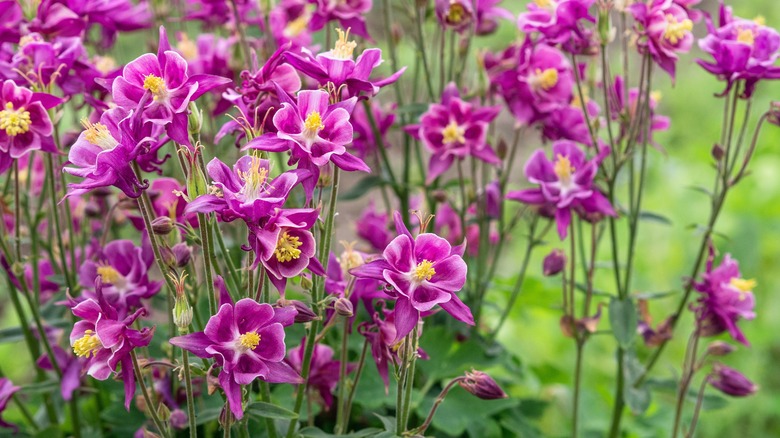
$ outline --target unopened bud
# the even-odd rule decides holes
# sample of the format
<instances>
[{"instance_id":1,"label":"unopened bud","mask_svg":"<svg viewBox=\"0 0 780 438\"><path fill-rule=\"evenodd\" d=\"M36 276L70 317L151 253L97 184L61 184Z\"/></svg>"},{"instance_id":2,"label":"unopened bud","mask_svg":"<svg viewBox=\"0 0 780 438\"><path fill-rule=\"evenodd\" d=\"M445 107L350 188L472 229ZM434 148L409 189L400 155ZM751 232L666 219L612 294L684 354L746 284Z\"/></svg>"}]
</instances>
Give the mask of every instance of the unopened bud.
<instances>
[{"instance_id":1,"label":"unopened bud","mask_svg":"<svg viewBox=\"0 0 780 438\"><path fill-rule=\"evenodd\" d=\"M294 323L306 323L314 320L319 317L304 303L300 301L296 300L289 300L281 299L277 301L274 307L280 308L285 307L292 306L297 312L297 313L294 319Z\"/></svg>"},{"instance_id":2,"label":"unopened bud","mask_svg":"<svg viewBox=\"0 0 780 438\"><path fill-rule=\"evenodd\" d=\"M174 229L174 225L173 221L170 217L166 216L162 216L155 218L152 222L152 228L153 232L157 235L166 235L170 233Z\"/></svg>"},{"instance_id":3,"label":"unopened bud","mask_svg":"<svg viewBox=\"0 0 780 438\"><path fill-rule=\"evenodd\" d=\"M192 248L185 243L182 242L175 245L171 248L172 253L174 257L175 262L175 266L179 268L183 268L190 262L192 254Z\"/></svg>"},{"instance_id":4,"label":"unopened bud","mask_svg":"<svg viewBox=\"0 0 780 438\"><path fill-rule=\"evenodd\" d=\"M170 422L171 426L175 429L182 429L186 428L188 422L188 418L186 413L182 410L177 408L172 411L170 415Z\"/></svg>"},{"instance_id":5,"label":"unopened bud","mask_svg":"<svg viewBox=\"0 0 780 438\"><path fill-rule=\"evenodd\" d=\"M189 134L193 136L197 136L200 132L202 127L203 118L203 114L194 101L190 101L189 105L188 124L188 128Z\"/></svg>"},{"instance_id":6,"label":"unopened bud","mask_svg":"<svg viewBox=\"0 0 780 438\"><path fill-rule=\"evenodd\" d=\"M173 282L176 289L176 294L173 311L173 320L180 332L187 333L193 318L193 310L188 302L185 289L185 281L188 274L183 273L176 277L171 274L170 277Z\"/></svg>"},{"instance_id":7,"label":"unopened bud","mask_svg":"<svg viewBox=\"0 0 780 438\"><path fill-rule=\"evenodd\" d=\"M193 151L182 147L182 149L190 164L190 170L187 176L186 186L187 188L187 195L190 200L193 200L208 193L207 183L202 169L198 157L200 153L200 147L196 147Z\"/></svg>"},{"instance_id":8,"label":"unopened bud","mask_svg":"<svg viewBox=\"0 0 780 438\"><path fill-rule=\"evenodd\" d=\"M767 121L772 124L780 126L780 101L774 101L770 103L770 109L767 115Z\"/></svg>"},{"instance_id":9,"label":"unopened bud","mask_svg":"<svg viewBox=\"0 0 780 438\"><path fill-rule=\"evenodd\" d=\"M334 309L336 313L340 316L347 318L351 318L354 314L353 305L348 299L344 298L338 298L334 304Z\"/></svg>"},{"instance_id":10,"label":"unopened bud","mask_svg":"<svg viewBox=\"0 0 780 438\"><path fill-rule=\"evenodd\" d=\"M543 261L543 274L546 276L553 276L558 274L565 268L566 264L566 255L562 250L558 249L554 249L551 253L546 256Z\"/></svg>"},{"instance_id":11,"label":"unopened bud","mask_svg":"<svg viewBox=\"0 0 780 438\"><path fill-rule=\"evenodd\" d=\"M714 144L711 153L713 157L716 161L720 161L723 157L725 153L723 147L718 144Z\"/></svg>"},{"instance_id":12,"label":"unopened bud","mask_svg":"<svg viewBox=\"0 0 780 438\"><path fill-rule=\"evenodd\" d=\"M170 419L171 415L171 411L170 410L165 403L160 402L158 406L157 411L159 418L164 422Z\"/></svg>"},{"instance_id":13,"label":"unopened bud","mask_svg":"<svg viewBox=\"0 0 780 438\"><path fill-rule=\"evenodd\" d=\"M305 290L311 290L313 286L312 280L306 276L302 276L301 279L301 287Z\"/></svg>"},{"instance_id":14,"label":"unopened bud","mask_svg":"<svg viewBox=\"0 0 780 438\"><path fill-rule=\"evenodd\" d=\"M508 146L506 141L502 138L501 138L497 145L496 149L496 153L498 157L502 160L506 158L507 156L508 150Z\"/></svg>"},{"instance_id":15,"label":"unopened bud","mask_svg":"<svg viewBox=\"0 0 780 438\"><path fill-rule=\"evenodd\" d=\"M481 399L487 400L507 398L508 396L490 376L483 372L475 370L470 371L472 372L465 372L465 379L459 381L459 385L472 394Z\"/></svg>"},{"instance_id":16,"label":"unopened bud","mask_svg":"<svg viewBox=\"0 0 780 438\"><path fill-rule=\"evenodd\" d=\"M721 341L715 341L708 345L707 350L707 354L714 356L724 356L729 354L735 350L734 346L728 343Z\"/></svg>"},{"instance_id":17,"label":"unopened bud","mask_svg":"<svg viewBox=\"0 0 780 438\"><path fill-rule=\"evenodd\" d=\"M745 397L753 394L758 390L758 386L751 381L737 370L718 363L713 365L713 370L707 378L708 383L725 394L736 397Z\"/></svg>"},{"instance_id":18,"label":"unopened bud","mask_svg":"<svg viewBox=\"0 0 780 438\"><path fill-rule=\"evenodd\" d=\"M436 190L432 192L433 199L434 199L439 203L446 203L448 200L448 196L445 190Z\"/></svg>"}]
</instances>

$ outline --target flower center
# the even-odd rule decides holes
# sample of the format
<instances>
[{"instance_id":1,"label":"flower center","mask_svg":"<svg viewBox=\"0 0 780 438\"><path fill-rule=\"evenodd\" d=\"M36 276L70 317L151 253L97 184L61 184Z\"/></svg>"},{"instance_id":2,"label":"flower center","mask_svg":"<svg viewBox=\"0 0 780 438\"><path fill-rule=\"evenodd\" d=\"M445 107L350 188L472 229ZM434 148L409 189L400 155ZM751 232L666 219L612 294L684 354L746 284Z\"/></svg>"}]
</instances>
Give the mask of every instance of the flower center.
<instances>
[{"instance_id":1,"label":"flower center","mask_svg":"<svg viewBox=\"0 0 780 438\"><path fill-rule=\"evenodd\" d=\"M420 282L425 281L429 281L436 273L432 262L426 259L421 262L414 268L413 275L414 279Z\"/></svg>"},{"instance_id":2,"label":"flower center","mask_svg":"<svg viewBox=\"0 0 780 438\"><path fill-rule=\"evenodd\" d=\"M756 287L757 283L754 279L746 279L735 277L730 280L729 284L735 288L736 288L740 295L739 299L740 301L744 300L747 294L752 292L752 290Z\"/></svg>"},{"instance_id":3,"label":"flower center","mask_svg":"<svg viewBox=\"0 0 780 438\"><path fill-rule=\"evenodd\" d=\"M98 350L103 347L102 343L92 330L86 330L82 337L74 342L73 347L74 353L79 357L84 357L89 358L91 354L94 356Z\"/></svg>"},{"instance_id":4,"label":"flower center","mask_svg":"<svg viewBox=\"0 0 780 438\"><path fill-rule=\"evenodd\" d=\"M97 272L103 282L118 286L120 286L124 281L124 276L120 273L115 268L111 266L106 264L98 265Z\"/></svg>"},{"instance_id":5,"label":"flower center","mask_svg":"<svg viewBox=\"0 0 780 438\"><path fill-rule=\"evenodd\" d=\"M4 110L0 111L0 129L4 130L8 136L14 136L28 132L30 128L31 122L30 113L22 108L15 110L11 102L6 102Z\"/></svg>"},{"instance_id":6,"label":"flower center","mask_svg":"<svg viewBox=\"0 0 780 438\"><path fill-rule=\"evenodd\" d=\"M757 15L752 21L758 25L760 26L764 26L766 24L766 20L764 16L760 15Z\"/></svg>"},{"instance_id":7,"label":"flower center","mask_svg":"<svg viewBox=\"0 0 780 438\"><path fill-rule=\"evenodd\" d=\"M256 331L252 331L240 335L238 342L240 348L245 351L249 349L254 350L259 344L261 340L261 336Z\"/></svg>"},{"instance_id":8,"label":"flower center","mask_svg":"<svg viewBox=\"0 0 780 438\"><path fill-rule=\"evenodd\" d=\"M558 73L557 69L552 68L548 68L544 70L537 68L534 75L531 78L531 85L533 89L537 90L541 89L545 91L548 91L555 86L558 82Z\"/></svg>"},{"instance_id":9,"label":"flower center","mask_svg":"<svg viewBox=\"0 0 780 438\"><path fill-rule=\"evenodd\" d=\"M260 193L264 188L268 173L268 169L264 167L261 167L262 161L258 158L253 156L251 162L250 169L246 172L238 172L239 176L245 183L241 191L248 199L257 199Z\"/></svg>"},{"instance_id":10,"label":"flower center","mask_svg":"<svg viewBox=\"0 0 780 438\"><path fill-rule=\"evenodd\" d=\"M81 120L81 125L85 128L84 137L89 143L100 147L104 150L110 150L117 146L118 142L112 136L105 125L101 123L92 124L88 119L85 118Z\"/></svg>"},{"instance_id":11,"label":"flower center","mask_svg":"<svg viewBox=\"0 0 780 438\"><path fill-rule=\"evenodd\" d=\"M573 172L576 170L571 164L570 159L560 154L558 154L553 168L554 172L562 183L566 184L570 183Z\"/></svg>"},{"instance_id":12,"label":"flower center","mask_svg":"<svg viewBox=\"0 0 780 438\"><path fill-rule=\"evenodd\" d=\"M337 28L336 31L338 33L339 37L335 44L334 48L331 52L331 55L339 59L352 59L353 51L357 45L355 41L348 41L347 38L348 38L350 29L348 28L346 32L341 29Z\"/></svg>"},{"instance_id":13,"label":"flower center","mask_svg":"<svg viewBox=\"0 0 780 438\"><path fill-rule=\"evenodd\" d=\"M324 127L320 113L317 111L311 111L306 117L304 124L304 135L309 138L314 138Z\"/></svg>"},{"instance_id":14,"label":"flower center","mask_svg":"<svg viewBox=\"0 0 780 438\"><path fill-rule=\"evenodd\" d=\"M291 260L300 258L301 250L297 249L304 244L300 241L299 237L293 236L286 232L283 232L281 236L279 237L276 248L274 253L278 261L283 263L291 261Z\"/></svg>"},{"instance_id":15,"label":"flower center","mask_svg":"<svg viewBox=\"0 0 780 438\"><path fill-rule=\"evenodd\" d=\"M534 0L534 3L538 6L542 8L551 8L553 5L552 0Z\"/></svg>"},{"instance_id":16,"label":"flower center","mask_svg":"<svg viewBox=\"0 0 780 438\"><path fill-rule=\"evenodd\" d=\"M443 143L448 144L456 143L465 144L465 129L459 126L455 121L451 121L442 131Z\"/></svg>"},{"instance_id":17,"label":"flower center","mask_svg":"<svg viewBox=\"0 0 780 438\"><path fill-rule=\"evenodd\" d=\"M692 31L693 23L690 19L684 19L678 22L676 18L670 14L666 14L667 26L663 36L669 43L676 44L685 37L686 33Z\"/></svg>"},{"instance_id":18,"label":"flower center","mask_svg":"<svg viewBox=\"0 0 780 438\"><path fill-rule=\"evenodd\" d=\"M286 38L293 38L298 36L306 30L311 19L311 15L307 10L300 16L286 25L283 31L283 36Z\"/></svg>"},{"instance_id":19,"label":"flower center","mask_svg":"<svg viewBox=\"0 0 780 438\"><path fill-rule=\"evenodd\" d=\"M749 45L753 45L755 40L755 36L752 29L748 28L749 29L738 29L737 34L737 41Z\"/></svg>"},{"instance_id":20,"label":"flower center","mask_svg":"<svg viewBox=\"0 0 780 438\"><path fill-rule=\"evenodd\" d=\"M117 66L116 62L113 57L107 56L97 56L95 63L95 67L104 75L105 75L115 70Z\"/></svg>"},{"instance_id":21,"label":"flower center","mask_svg":"<svg viewBox=\"0 0 780 438\"><path fill-rule=\"evenodd\" d=\"M151 74L145 76L143 87L145 90L149 90L153 95L154 101L164 96L167 92L167 90L164 81L161 77Z\"/></svg>"},{"instance_id":22,"label":"flower center","mask_svg":"<svg viewBox=\"0 0 780 438\"><path fill-rule=\"evenodd\" d=\"M468 14L463 5L459 3L455 3L454 0L451 4L447 14L446 21L452 24L457 25L461 23L468 18Z\"/></svg>"}]
</instances>

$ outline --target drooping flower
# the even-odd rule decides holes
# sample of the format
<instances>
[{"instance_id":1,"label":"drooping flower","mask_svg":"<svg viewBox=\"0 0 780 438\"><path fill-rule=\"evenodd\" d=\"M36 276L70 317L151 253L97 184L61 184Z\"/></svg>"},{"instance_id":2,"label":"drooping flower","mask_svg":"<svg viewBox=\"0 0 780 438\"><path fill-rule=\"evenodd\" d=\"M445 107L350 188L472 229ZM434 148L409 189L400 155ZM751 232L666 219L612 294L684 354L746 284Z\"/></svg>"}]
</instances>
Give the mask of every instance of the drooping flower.
<instances>
[{"instance_id":1,"label":"drooping flower","mask_svg":"<svg viewBox=\"0 0 780 438\"><path fill-rule=\"evenodd\" d=\"M535 0L527 4L528 11L519 14L517 23L520 30L527 33L538 32L542 41L552 45L559 45L565 50L571 53L587 53L594 43L592 30L584 26L582 21L595 23L595 18L589 14L589 9L596 0Z\"/></svg>"},{"instance_id":2,"label":"drooping flower","mask_svg":"<svg viewBox=\"0 0 780 438\"><path fill-rule=\"evenodd\" d=\"M539 149L534 152L526 164L524 174L531 183L540 185L537 187L507 193L507 199L519 201L527 204L554 207L558 232L561 239L566 237L571 218L572 211L587 213L598 213L610 216L617 215L607 199L593 183L600 163L608 149L604 148L602 154L590 160L586 160L586 154L572 141L557 141L552 146L552 160L548 159L543 149Z\"/></svg>"},{"instance_id":3,"label":"drooping flower","mask_svg":"<svg viewBox=\"0 0 780 438\"><path fill-rule=\"evenodd\" d=\"M712 386L725 394L736 397L745 397L753 394L759 389L757 385L752 382L737 370L719 363L713 364L713 370L707 377L707 382Z\"/></svg>"},{"instance_id":4,"label":"drooping flower","mask_svg":"<svg viewBox=\"0 0 780 438\"><path fill-rule=\"evenodd\" d=\"M427 182L430 183L450 168L456 159L461 160L469 156L473 157L494 165L500 164L500 160L493 150L486 142L488 126L497 116L500 111L499 107L483 107L461 100L458 90L454 83L450 83L443 92L441 103L430 105L428 111L421 116L419 125L410 125L405 129L414 137L421 140L432 154L429 164Z\"/></svg>"},{"instance_id":5,"label":"drooping flower","mask_svg":"<svg viewBox=\"0 0 780 438\"><path fill-rule=\"evenodd\" d=\"M488 35L494 33L498 27L498 23L500 19L508 20L512 20L514 17L511 12L503 8L496 6L502 2L501 0L476 0L476 18L475 33L478 35Z\"/></svg>"},{"instance_id":6,"label":"drooping flower","mask_svg":"<svg viewBox=\"0 0 780 438\"><path fill-rule=\"evenodd\" d=\"M366 27L365 14L371 10L373 5L373 0L346 0L335 2L328 0L308 0L309 3L315 5L312 18L309 25L312 31L318 31L324 28L327 23L331 21L338 21L340 27L352 30L354 34L361 36L365 38L370 38Z\"/></svg>"},{"instance_id":7,"label":"drooping flower","mask_svg":"<svg viewBox=\"0 0 780 438\"><path fill-rule=\"evenodd\" d=\"M7 378L3 377L4 378L0 378L0 415L6 408L8 403L12 397L20 388L16 386ZM16 430L16 426L5 421L0 417L0 427L9 428Z\"/></svg>"},{"instance_id":8,"label":"drooping flower","mask_svg":"<svg viewBox=\"0 0 780 438\"><path fill-rule=\"evenodd\" d=\"M774 29L766 26L759 20L749 20L732 16L731 9L720 2L720 12L719 27L715 26L711 18L707 15L706 20L708 35L699 41L700 49L712 56L713 62L700 59L695 61L706 70L727 83L726 88L723 93L727 93L736 82L744 80L745 86L741 96L748 99L753 93L756 83L763 79L780 79L780 67L774 65L780 55L780 34Z\"/></svg>"},{"instance_id":9,"label":"drooping flower","mask_svg":"<svg viewBox=\"0 0 780 438\"><path fill-rule=\"evenodd\" d=\"M222 293L220 297L220 307L218 312L209 319L203 332L198 332L170 339L170 343L186 350L202 358L212 358L221 369L219 375L219 382L226 395L231 412L238 419L242 419L244 412L242 404L241 385L248 385L258 378L269 383L303 383L303 381L291 366L284 361L286 351L284 327L293 323L296 312L292 306L275 309L268 304L260 304L249 298L242 299L234 304L227 293Z\"/></svg>"},{"instance_id":10,"label":"drooping flower","mask_svg":"<svg viewBox=\"0 0 780 438\"><path fill-rule=\"evenodd\" d=\"M702 336L712 336L728 331L732 338L748 346L747 340L737 324L740 319L752 320L755 316L754 308L755 304L754 296L752 291L756 284L754 280L742 278L737 261L726 254L718 267L714 267L715 249L710 246L710 253L707 261L706 270L701 277L701 282L694 282L694 287L701 295L692 309L696 312L698 329Z\"/></svg>"},{"instance_id":11,"label":"drooping flower","mask_svg":"<svg viewBox=\"0 0 780 438\"><path fill-rule=\"evenodd\" d=\"M69 401L73 398L73 394L81 384L82 374L82 370L86 359L75 355L73 351L68 352L52 341L52 348L57 365L62 372L62 378L60 384L60 392L64 400ZM36 360L36 365L42 369L49 370L55 370L48 355L44 353Z\"/></svg>"},{"instance_id":12,"label":"drooping flower","mask_svg":"<svg viewBox=\"0 0 780 438\"><path fill-rule=\"evenodd\" d=\"M593 138L590 132L582 107L575 97L571 105L563 106L553 110L545 117L541 120L542 138L553 141L560 140L569 140L589 146L593 146ZM585 111L588 113L588 119L592 124L598 120L600 108L596 102L586 97Z\"/></svg>"},{"instance_id":13,"label":"drooping flower","mask_svg":"<svg viewBox=\"0 0 780 438\"><path fill-rule=\"evenodd\" d=\"M383 281L392 286L392 290L387 293L396 298L394 311L396 332L396 340L400 340L409 333L420 320L422 312L431 311L437 304L457 320L473 325L474 321L470 310L456 294L465 285L467 266L462 257L463 246L453 248L447 240L431 233L423 233L414 238L404 224L400 214L396 211L394 217L398 235L385 249L381 258L362 265L350 271L356 278L372 278Z\"/></svg>"},{"instance_id":14,"label":"drooping flower","mask_svg":"<svg viewBox=\"0 0 780 438\"><path fill-rule=\"evenodd\" d=\"M470 393L481 399L488 400L507 398L508 396L495 381L492 377L485 373L477 370L473 370L469 372L466 372L463 380L459 381L459 385L465 389Z\"/></svg>"},{"instance_id":15,"label":"drooping flower","mask_svg":"<svg viewBox=\"0 0 780 438\"><path fill-rule=\"evenodd\" d=\"M60 99L46 93L35 93L26 88L18 86L10 79L3 82L0 98L0 152L9 154L11 158L18 158L30 151L40 150L45 152L56 153L57 149L52 137L53 127L47 111L61 103Z\"/></svg>"},{"instance_id":16,"label":"drooping flower","mask_svg":"<svg viewBox=\"0 0 780 438\"><path fill-rule=\"evenodd\" d=\"M614 82L613 91L616 98L615 104L611 108L613 112L610 116L614 121L622 117L626 117L630 120L635 120L640 115L639 100L639 88L633 88L629 89L629 95L626 99L624 83L622 77L616 76ZM651 137L647 140L652 142L652 136L653 132L665 131L669 129L671 120L667 117L656 113L656 109L659 103L661 97L659 93L650 92L648 96L649 100L650 123L647 130ZM645 133L638 129L636 141L640 142L644 141ZM621 136L625 136L629 134L628 132L620 132ZM643 112L643 117L648 117ZM626 124L621 124L622 128Z\"/></svg>"},{"instance_id":17,"label":"drooping flower","mask_svg":"<svg viewBox=\"0 0 780 438\"><path fill-rule=\"evenodd\" d=\"M656 63L674 79L678 53L688 53L693 43L693 21L688 15L688 11L673 0L652 0L650 3L638 2L631 4L628 8L638 25L637 31L639 35L637 43L640 53L648 53Z\"/></svg>"},{"instance_id":18,"label":"drooping flower","mask_svg":"<svg viewBox=\"0 0 780 438\"><path fill-rule=\"evenodd\" d=\"M316 344L311 356L310 369L307 384L310 391L309 396L313 396L312 392L316 391L320 398L319 402L326 411L330 409L333 403L333 391L339 383L340 371L340 361L333 359L334 353L333 349L326 345L320 344ZM287 357L290 364L298 373L302 373L302 367L305 345L305 337L299 346L290 350ZM347 363L347 374L351 373L356 365L352 363Z\"/></svg>"},{"instance_id":19,"label":"drooping flower","mask_svg":"<svg viewBox=\"0 0 780 438\"><path fill-rule=\"evenodd\" d=\"M203 74L189 75L187 61L170 47L165 30L161 25L159 43L157 55L148 53L137 58L126 65L121 76L113 80L112 87L112 95L116 104L128 110L141 111L143 120L166 127L167 132L171 139L181 144L189 145L187 112L189 103L209 91L232 82L227 78Z\"/></svg>"},{"instance_id":20,"label":"drooping flower","mask_svg":"<svg viewBox=\"0 0 780 438\"><path fill-rule=\"evenodd\" d=\"M117 366L121 366L121 377L125 386L125 406L127 410L135 393L135 377L130 353L134 348L149 346L155 328L144 327L140 331L130 328L138 318L146 313L143 308L124 318L120 319L116 309L108 303L102 293L102 285L99 277L95 284L97 299L90 298L72 306L72 313L81 320L76 322L70 335L70 344L76 355L87 359L84 366L88 375L99 380L107 380L112 373L120 373Z\"/></svg>"}]
</instances>

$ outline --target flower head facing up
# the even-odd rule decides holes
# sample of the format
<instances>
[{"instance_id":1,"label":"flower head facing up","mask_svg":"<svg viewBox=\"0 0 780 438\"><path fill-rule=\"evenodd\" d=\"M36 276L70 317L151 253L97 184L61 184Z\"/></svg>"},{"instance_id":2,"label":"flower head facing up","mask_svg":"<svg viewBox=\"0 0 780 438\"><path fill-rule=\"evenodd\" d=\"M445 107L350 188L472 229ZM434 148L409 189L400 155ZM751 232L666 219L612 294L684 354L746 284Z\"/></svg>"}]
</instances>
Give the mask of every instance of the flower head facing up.
<instances>
[{"instance_id":1,"label":"flower head facing up","mask_svg":"<svg viewBox=\"0 0 780 438\"><path fill-rule=\"evenodd\" d=\"M457 32L462 33L469 29L475 18L475 13L471 0L436 0L435 5L435 11L439 22L443 27L452 29Z\"/></svg>"},{"instance_id":2,"label":"flower head facing up","mask_svg":"<svg viewBox=\"0 0 780 438\"><path fill-rule=\"evenodd\" d=\"M520 31L527 33L535 32L539 34L541 41L551 45L559 45L568 52L577 54L586 53L594 44L592 31L584 26L582 22L595 23L595 18L589 14L589 8L596 0L537 0L528 3L528 11L519 14L517 24Z\"/></svg>"},{"instance_id":3,"label":"flower head facing up","mask_svg":"<svg viewBox=\"0 0 780 438\"><path fill-rule=\"evenodd\" d=\"M747 340L737 324L740 319L752 320L755 316L755 300L752 290L757 285L755 281L742 278L737 261L727 254L723 257L720 266L714 267L715 249L711 247L706 269L702 276L701 281L694 283L694 287L701 295L693 309L696 313L698 329L703 336L712 336L728 331L733 339L747 345Z\"/></svg>"},{"instance_id":4,"label":"flower head facing up","mask_svg":"<svg viewBox=\"0 0 780 438\"><path fill-rule=\"evenodd\" d=\"M28 89L16 85L11 79L3 81L0 93L0 152L7 153L13 158L19 158L30 151L40 150L45 152L56 153L57 149L52 138L53 127L47 111L61 103L60 99L44 93L35 93Z\"/></svg>"},{"instance_id":5,"label":"flower head facing up","mask_svg":"<svg viewBox=\"0 0 780 438\"><path fill-rule=\"evenodd\" d=\"M486 162L496 165L500 163L500 159L486 142L487 130L488 125L496 118L499 112L500 107L484 107L461 100L455 83L450 83L444 91L441 103L431 104L427 112L422 115L419 124L408 126L405 130L416 138L420 139L432 154L429 166L428 183L432 182L439 176L451 167L455 159L461 160L469 155Z\"/></svg>"},{"instance_id":6,"label":"flower head facing up","mask_svg":"<svg viewBox=\"0 0 780 438\"><path fill-rule=\"evenodd\" d=\"M391 295L396 297L395 315L396 340L400 340L409 333L420 320L421 312L428 312L437 304L457 319L468 324L474 324L471 312L462 302L456 294L465 285L467 266L462 257L464 246L453 248L447 240L432 233L423 233L414 238L401 220L400 213L395 212L395 220L398 236L389 243L381 258L362 265L350 271L356 278L372 278L383 281L392 287Z\"/></svg>"},{"instance_id":7,"label":"flower head facing up","mask_svg":"<svg viewBox=\"0 0 780 438\"><path fill-rule=\"evenodd\" d=\"M219 311L209 319L203 332L199 332L172 338L169 343L187 350L199 357L213 359L220 368L219 382L226 395L232 413L239 419L244 415L241 397L241 385L248 385L258 378L269 383L303 383L302 379L290 365L285 362L285 327L293 323L296 312L293 307L274 308L268 304L261 304L246 297L233 304L224 287L224 282L218 278L221 294Z\"/></svg>"},{"instance_id":8,"label":"flower head facing up","mask_svg":"<svg viewBox=\"0 0 780 438\"><path fill-rule=\"evenodd\" d=\"M562 240L566 237L571 218L572 210L583 215L596 213L612 216L617 215L607 199L594 184L594 179L601 161L609 150L605 148L602 154L590 160L586 160L586 155L575 143L568 141L558 141L553 144L552 150L553 160L548 159L543 149L535 151L526 164L524 172L528 181L540 187L510 192L506 198L533 205L550 206L555 209L555 217L559 234Z\"/></svg>"}]
</instances>

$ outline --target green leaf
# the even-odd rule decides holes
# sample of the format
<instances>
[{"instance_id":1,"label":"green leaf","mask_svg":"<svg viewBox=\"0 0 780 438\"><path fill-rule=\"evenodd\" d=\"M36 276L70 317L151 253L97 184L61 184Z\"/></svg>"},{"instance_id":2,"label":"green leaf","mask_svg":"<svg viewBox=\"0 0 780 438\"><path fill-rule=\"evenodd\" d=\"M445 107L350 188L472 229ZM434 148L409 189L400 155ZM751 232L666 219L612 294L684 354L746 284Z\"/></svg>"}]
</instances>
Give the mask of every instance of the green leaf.
<instances>
[{"instance_id":1,"label":"green leaf","mask_svg":"<svg viewBox=\"0 0 780 438\"><path fill-rule=\"evenodd\" d=\"M625 349L631 345L635 336L637 327L637 313L633 301L629 298L622 299L614 298L610 301L609 308L609 318L613 333L620 346Z\"/></svg>"},{"instance_id":2,"label":"green leaf","mask_svg":"<svg viewBox=\"0 0 780 438\"><path fill-rule=\"evenodd\" d=\"M432 423L433 427L452 436L461 436L467 429L474 430L481 428L485 431L489 426L490 417L500 412L519 406L520 400L511 398L492 400L481 400L456 386L446 397L438 409ZM434 402L435 398L430 395L417 407L416 412L421 418L425 418ZM429 436L440 436L441 434L430 432Z\"/></svg>"},{"instance_id":3,"label":"green leaf","mask_svg":"<svg viewBox=\"0 0 780 438\"><path fill-rule=\"evenodd\" d=\"M18 326L13 327L8 327L0 329L0 343L10 343L19 342L24 339L22 329ZM59 319L52 321L47 321L47 324L57 328L66 328L73 325L64 319Z\"/></svg>"},{"instance_id":4,"label":"green leaf","mask_svg":"<svg viewBox=\"0 0 780 438\"><path fill-rule=\"evenodd\" d=\"M656 213L645 211L640 211L638 218L641 220L656 222L665 225L672 225L672 221L666 217L662 215Z\"/></svg>"},{"instance_id":5,"label":"green leaf","mask_svg":"<svg viewBox=\"0 0 780 438\"><path fill-rule=\"evenodd\" d=\"M258 417L275 419L290 420L297 419L298 415L294 412L284 408L265 402L254 402L247 407L246 414L253 417Z\"/></svg>"},{"instance_id":6,"label":"green leaf","mask_svg":"<svg viewBox=\"0 0 780 438\"><path fill-rule=\"evenodd\" d=\"M642 299L647 300L658 299L679 294L679 291L675 290L669 291L660 291L652 292L652 291L636 293L631 295L636 299Z\"/></svg>"},{"instance_id":7,"label":"green leaf","mask_svg":"<svg viewBox=\"0 0 780 438\"><path fill-rule=\"evenodd\" d=\"M38 394L49 393L54 391L58 391L60 386L56 380L46 380L48 381L39 382L26 385L21 387L21 391L26 394Z\"/></svg>"},{"instance_id":8,"label":"green leaf","mask_svg":"<svg viewBox=\"0 0 780 438\"><path fill-rule=\"evenodd\" d=\"M374 413L374 414L382 423L385 431L395 434L396 430L396 418L392 417L384 416Z\"/></svg>"},{"instance_id":9,"label":"green leaf","mask_svg":"<svg viewBox=\"0 0 780 438\"><path fill-rule=\"evenodd\" d=\"M221 407L217 407L207 408L196 412L196 425L202 425L218 419L220 415L223 408Z\"/></svg>"},{"instance_id":10,"label":"green leaf","mask_svg":"<svg viewBox=\"0 0 780 438\"><path fill-rule=\"evenodd\" d=\"M637 358L633 350L627 350L624 352L625 374L625 383L623 393L626 403L634 414L638 415L644 413L648 408L651 401L652 395L647 383L642 384L638 387L634 387L634 383L644 373L645 369L641 362Z\"/></svg>"},{"instance_id":11,"label":"green leaf","mask_svg":"<svg viewBox=\"0 0 780 438\"><path fill-rule=\"evenodd\" d=\"M62 432L59 426L50 426L42 430L39 430L33 437L48 438L54 438L63 436Z\"/></svg>"},{"instance_id":12,"label":"green leaf","mask_svg":"<svg viewBox=\"0 0 780 438\"><path fill-rule=\"evenodd\" d=\"M371 189L389 184L382 177L377 175L371 175L361 179L349 190L339 194L339 200L348 201L357 199L367 194Z\"/></svg>"}]
</instances>

